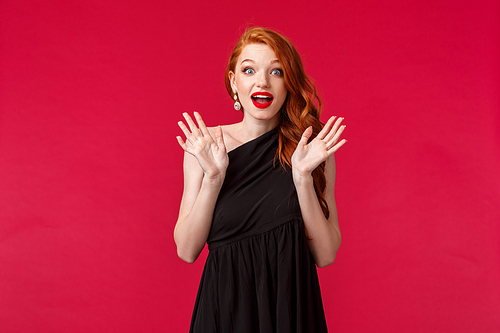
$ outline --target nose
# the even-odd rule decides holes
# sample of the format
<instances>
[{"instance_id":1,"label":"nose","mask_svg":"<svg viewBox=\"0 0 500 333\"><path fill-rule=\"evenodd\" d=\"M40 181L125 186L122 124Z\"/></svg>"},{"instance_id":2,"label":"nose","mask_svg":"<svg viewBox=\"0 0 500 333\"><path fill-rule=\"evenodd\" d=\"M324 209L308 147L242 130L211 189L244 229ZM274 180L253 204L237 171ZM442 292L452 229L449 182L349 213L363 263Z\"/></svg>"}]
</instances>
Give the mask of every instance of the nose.
<instances>
[{"instance_id":1,"label":"nose","mask_svg":"<svg viewBox=\"0 0 500 333\"><path fill-rule=\"evenodd\" d=\"M256 85L259 87L269 87L269 80L266 72L260 71L262 72L258 74L257 79Z\"/></svg>"}]
</instances>

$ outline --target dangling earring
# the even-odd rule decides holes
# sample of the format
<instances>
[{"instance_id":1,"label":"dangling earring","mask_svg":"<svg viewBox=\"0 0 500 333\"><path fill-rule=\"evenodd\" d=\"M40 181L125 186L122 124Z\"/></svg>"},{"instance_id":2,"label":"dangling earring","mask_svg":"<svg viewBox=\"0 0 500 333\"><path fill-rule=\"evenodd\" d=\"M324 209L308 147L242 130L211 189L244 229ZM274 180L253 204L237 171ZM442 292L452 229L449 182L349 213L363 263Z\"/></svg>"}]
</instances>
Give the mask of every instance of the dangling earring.
<instances>
[{"instance_id":1,"label":"dangling earring","mask_svg":"<svg viewBox=\"0 0 500 333\"><path fill-rule=\"evenodd\" d=\"M237 100L237 96L235 92L234 95L234 109L238 111L239 110L241 109L241 105Z\"/></svg>"}]
</instances>

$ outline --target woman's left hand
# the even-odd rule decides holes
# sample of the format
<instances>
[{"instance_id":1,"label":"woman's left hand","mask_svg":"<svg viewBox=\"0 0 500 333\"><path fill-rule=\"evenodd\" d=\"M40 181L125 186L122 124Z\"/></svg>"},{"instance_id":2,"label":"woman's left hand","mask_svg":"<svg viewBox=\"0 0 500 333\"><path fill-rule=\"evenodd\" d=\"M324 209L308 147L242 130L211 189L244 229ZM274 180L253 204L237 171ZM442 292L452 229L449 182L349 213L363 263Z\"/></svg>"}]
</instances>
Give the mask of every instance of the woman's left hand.
<instances>
[{"instance_id":1,"label":"woman's left hand","mask_svg":"<svg viewBox=\"0 0 500 333\"><path fill-rule=\"evenodd\" d=\"M294 178L299 177L304 177L310 175L315 168L316 168L330 156L334 154L339 148L347 142L344 138L338 142L339 138L346 126L340 124L344 118L339 118L335 121L336 116L332 116L327 122L323 128L313 140L307 143L313 132L312 127L307 128L304 132L291 159L292 166L292 170Z\"/></svg>"}]
</instances>

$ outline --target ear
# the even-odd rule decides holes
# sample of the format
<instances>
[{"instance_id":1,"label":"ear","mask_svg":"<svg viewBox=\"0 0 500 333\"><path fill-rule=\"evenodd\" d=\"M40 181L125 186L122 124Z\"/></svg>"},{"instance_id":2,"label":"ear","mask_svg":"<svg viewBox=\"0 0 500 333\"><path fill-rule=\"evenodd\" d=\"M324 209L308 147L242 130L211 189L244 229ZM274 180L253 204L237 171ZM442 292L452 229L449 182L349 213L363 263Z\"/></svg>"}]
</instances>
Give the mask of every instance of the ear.
<instances>
[{"instance_id":1,"label":"ear","mask_svg":"<svg viewBox=\"0 0 500 333\"><path fill-rule=\"evenodd\" d=\"M229 71L228 75L231 85L232 89L234 93L237 93L237 88L235 80L235 75L233 71Z\"/></svg>"}]
</instances>

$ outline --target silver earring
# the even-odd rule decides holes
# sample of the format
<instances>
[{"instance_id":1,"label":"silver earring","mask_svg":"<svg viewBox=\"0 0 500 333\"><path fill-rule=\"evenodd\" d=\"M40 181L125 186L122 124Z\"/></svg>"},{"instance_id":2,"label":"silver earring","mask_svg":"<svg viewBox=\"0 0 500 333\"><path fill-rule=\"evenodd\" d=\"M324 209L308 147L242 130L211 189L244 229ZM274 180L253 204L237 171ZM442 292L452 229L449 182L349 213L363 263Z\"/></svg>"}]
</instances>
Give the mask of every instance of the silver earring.
<instances>
[{"instance_id":1,"label":"silver earring","mask_svg":"<svg viewBox=\"0 0 500 333\"><path fill-rule=\"evenodd\" d=\"M234 109L238 111L239 110L241 109L241 105L237 100L237 96L235 92L234 97L234 101L235 99L234 105Z\"/></svg>"}]
</instances>

